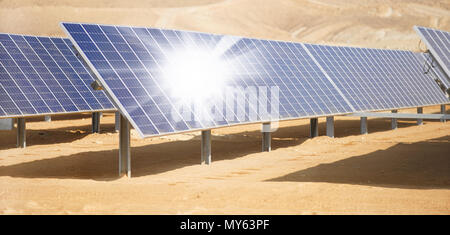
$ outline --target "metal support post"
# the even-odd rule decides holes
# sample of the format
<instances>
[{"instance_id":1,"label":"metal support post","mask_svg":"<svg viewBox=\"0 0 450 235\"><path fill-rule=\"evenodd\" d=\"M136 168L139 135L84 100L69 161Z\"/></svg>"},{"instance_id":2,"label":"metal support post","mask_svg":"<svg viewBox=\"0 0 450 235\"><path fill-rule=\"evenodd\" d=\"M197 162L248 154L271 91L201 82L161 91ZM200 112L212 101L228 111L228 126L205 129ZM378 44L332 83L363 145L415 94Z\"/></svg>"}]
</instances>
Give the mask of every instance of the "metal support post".
<instances>
[{"instance_id":1,"label":"metal support post","mask_svg":"<svg viewBox=\"0 0 450 235\"><path fill-rule=\"evenodd\" d=\"M100 112L93 112L92 115L92 133L99 133L100 131Z\"/></svg>"},{"instance_id":2,"label":"metal support post","mask_svg":"<svg viewBox=\"0 0 450 235\"><path fill-rule=\"evenodd\" d=\"M201 164L205 164L210 165L211 163L211 130L205 130L201 132Z\"/></svg>"},{"instance_id":3,"label":"metal support post","mask_svg":"<svg viewBox=\"0 0 450 235\"><path fill-rule=\"evenodd\" d=\"M318 136L318 118L311 118L310 121L310 138L313 138Z\"/></svg>"},{"instance_id":4,"label":"metal support post","mask_svg":"<svg viewBox=\"0 0 450 235\"><path fill-rule=\"evenodd\" d=\"M18 118L17 121L17 147L21 148L25 148L26 146L26 123L25 118Z\"/></svg>"},{"instance_id":5,"label":"metal support post","mask_svg":"<svg viewBox=\"0 0 450 235\"><path fill-rule=\"evenodd\" d=\"M263 123L262 126L262 151L265 152L270 152L271 150L271 123Z\"/></svg>"},{"instance_id":6,"label":"metal support post","mask_svg":"<svg viewBox=\"0 0 450 235\"><path fill-rule=\"evenodd\" d=\"M442 114L446 114L446 105L444 104L445 105L441 105L440 108L440 113ZM446 122L446 118L444 116L441 120L441 122Z\"/></svg>"},{"instance_id":7,"label":"metal support post","mask_svg":"<svg viewBox=\"0 0 450 235\"><path fill-rule=\"evenodd\" d=\"M392 118L391 121L391 129L393 130L397 129L397 118ZM399 111L395 110L390 111L393 113L397 113Z\"/></svg>"},{"instance_id":8,"label":"metal support post","mask_svg":"<svg viewBox=\"0 0 450 235\"><path fill-rule=\"evenodd\" d=\"M420 114L424 113L423 112L423 108L422 107L418 107L417 109L417 113ZM419 118L418 120L417 118L417 125L423 125L423 119Z\"/></svg>"},{"instance_id":9,"label":"metal support post","mask_svg":"<svg viewBox=\"0 0 450 235\"><path fill-rule=\"evenodd\" d=\"M360 122L361 135L362 134L368 134L368 124L367 117L361 117Z\"/></svg>"},{"instance_id":10,"label":"metal support post","mask_svg":"<svg viewBox=\"0 0 450 235\"><path fill-rule=\"evenodd\" d=\"M334 116L329 116L331 117L326 117L326 133L328 137L334 138Z\"/></svg>"},{"instance_id":11,"label":"metal support post","mask_svg":"<svg viewBox=\"0 0 450 235\"><path fill-rule=\"evenodd\" d=\"M51 122L51 116L47 115L45 116L44 117L45 122Z\"/></svg>"},{"instance_id":12,"label":"metal support post","mask_svg":"<svg viewBox=\"0 0 450 235\"><path fill-rule=\"evenodd\" d=\"M131 169L130 148L130 125L128 121L124 116L120 115L120 122L119 143L119 176L126 174L130 179L131 175Z\"/></svg>"}]
</instances>

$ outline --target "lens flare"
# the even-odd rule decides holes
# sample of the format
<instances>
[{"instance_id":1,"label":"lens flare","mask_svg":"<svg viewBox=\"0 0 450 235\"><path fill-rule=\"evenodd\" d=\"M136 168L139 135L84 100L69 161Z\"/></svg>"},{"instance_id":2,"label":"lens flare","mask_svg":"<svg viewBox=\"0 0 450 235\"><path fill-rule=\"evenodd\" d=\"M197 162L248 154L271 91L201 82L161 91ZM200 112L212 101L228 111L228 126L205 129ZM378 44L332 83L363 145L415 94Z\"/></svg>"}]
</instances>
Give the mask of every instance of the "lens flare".
<instances>
[{"instance_id":1,"label":"lens flare","mask_svg":"<svg viewBox=\"0 0 450 235\"><path fill-rule=\"evenodd\" d=\"M169 64L165 67L166 79L171 85L171 96L182 100L186 102L201 102L216 97L222 93L226 85L226 81L228 77L227 70L225 64L219 57L203 51L195 50L187 50L169 56Z\"/></svg>"}]
</instances>

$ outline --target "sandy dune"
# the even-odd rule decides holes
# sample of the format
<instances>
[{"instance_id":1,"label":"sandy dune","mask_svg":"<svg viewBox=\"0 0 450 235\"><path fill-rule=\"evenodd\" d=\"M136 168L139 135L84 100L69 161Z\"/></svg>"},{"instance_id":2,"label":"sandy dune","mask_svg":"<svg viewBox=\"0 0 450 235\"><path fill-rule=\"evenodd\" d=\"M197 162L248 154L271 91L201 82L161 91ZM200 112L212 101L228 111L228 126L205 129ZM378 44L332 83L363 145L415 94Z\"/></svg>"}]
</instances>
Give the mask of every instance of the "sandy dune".
<instances>
[{"instance_id":1,"label":"sandy dune","mask_svg":"<svg viewBox=\"0 0 450 235\"><path fill-rule=\"evenodd\" d=\"M390 131L390 119L369 119L369 135L359 135L359 119L339 116L336 120L336 138L332 139L324 136L308 139L309 120L282 122L280 128L273 136L273 152L261 153L260 125L254 125L213 130L213 162L211 166L199 165L200 143L198 133L168 136L159 138L141 139L135 134L132 139L132 178L116 179L118 162L118 134L114 133L113 114L104 114L101 134L89 134L90 122L89 115L65 117L55 117L50 124L37 120L28 122L28 147L24 149L15 149L15 132L0 132L0 213L12 214L33 213L60 213L64 214L95 213L125 213L180 214L225 213L325 214L448 214L450 210L450 164L448 156L450 137L450 122L426 121L423 126L418 126L412 121L400 121L398 130ZM325 121L321 119L319 132L322 136L325 131ZM425 108L426 113L438 112L438 108ZM72 120L67 118L85 118L78 120Z\"/></svg>"},{"instance_id":2,"label":"sandy dune","mask_svg":"<svg viewBox=\"0 0 450 235\"><path fill-rule=\"evenodd\" d=\"M418 50L418 37L412 29L413 24L450 30L450 2L443 0L424 0L402 1L389 0L381 1L370 0L368 1L352 0L337 1L331 0L232 0L225 1L203 0L148 1L138 0L132 2L107 0L96 1L84 0L79 1L65 0L16 0L12 1L2 0L0 4L0 32L55 36L65 36L57 23L62 21L85 22L132 25L194 30L208 32L293 41L384 48Z\"/></svg>"},{"instance_id":3,"label":"sandy dune","mask_svg":"<svg viewBox=\"0 0 450 235\"><path fill-rule=\"evenodd\" d=\"M198 133L143 139L134 134L132 140L132 178L117 178L118 154L118 134L114 132L114 116L106 113L102 119L102 134L90 134L90 115L55 116L51 123L42 122L42 117L28 121L28 148L15 149L15 131L0 131L0 213L7 214L81 214L101 213L200 214L204 213L233 214L450 214L450 161L448 153L450 146L450 122L426 121L423 126L417 126L414 121L399 121L399 130L391 131L389 119L369 119L369 135L359 135L359 120L355 118L336 117L336 138L332 139L324 136L308 139L309 120L282 122L280 128L273 136L273 152L261 153L260 125L251 125L213 130L213 165L200 166L200 142ZM57 23L61 21L74 21L173 28L293 41L399 49L418 50L418 37L411 28L414 24L450 30L450 2L435 0L400 1L318 0L242 0L220 1L206 0L184 1L117 1L105 0L97 1L47 0L43 1L21 0L0 0L0 32L55 36L65 36ZM425 108L424 113L437 113L438 107ZM324 120L320 119L320 135L325 133Z\"/></svg>"}]
</instances>

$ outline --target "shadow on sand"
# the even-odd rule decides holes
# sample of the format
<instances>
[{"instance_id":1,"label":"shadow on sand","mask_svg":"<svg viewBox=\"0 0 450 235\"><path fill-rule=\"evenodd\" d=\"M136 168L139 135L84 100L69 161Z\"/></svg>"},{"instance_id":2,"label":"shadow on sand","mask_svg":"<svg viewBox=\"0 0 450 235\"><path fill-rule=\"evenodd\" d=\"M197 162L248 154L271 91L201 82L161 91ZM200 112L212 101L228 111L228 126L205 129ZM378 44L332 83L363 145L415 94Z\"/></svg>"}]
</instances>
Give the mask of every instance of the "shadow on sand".
<instances>
[{"instance_id":1,"label":"shadow on sand","mask_svg":"<svg viewBox=\"0 0 450 235\"><path fill-rule=\"evenodd\" d=\"M117 178L118 172L118 149L114 150L81 152L76 154L6 166L0 166L0 176L5 176L31 178L69 178L103 180L113 180ZM138 177L161 173L188 166L199 164L200 160L200 141L198 137L193 139L184 141L174 141L131 148L132 177ZM261 151L261 131L249 131L222 136L213 136L212 155L212 161L230 160ZM272 134L272 149L282 148L299 145L308 139L309 131L309 125L297 125L299 126L282 127ZM335 125L336 137L341 137L360 134L359 119L353 120L336 120ZM390 120L382 119L369 120L369 132L390 131ZM319 133L324 135L326 126L322 118L319 127ZM399 128L417 125L413 123L399 121ZM75 139L83 137L90 133L85 133L73 138L64 137L64 141L70 142ZM429 154L428 147L418 144L414 147ZM102 125L103 130L114 130L114 124ZM67 129L62 128L60 131L65 133ZM89 129L89 125L82 128ZM387 152L386 156L392 155Z\"/></svg>"},{"instance_id":2,"label":"shadow on sand","mask_svg":"<svg viewBox=\"0 0 450 235\"><path fill-rule=\"evenodd\" d=\"M450 189L450 159L448 152L450 149L450 136L444 137L411 144L401 143L387 149L377 151L367 154L353 157L327 164L323 164L303 170L288 174L287 175L269 180L279 182L318 182L375 186L398 188L419 189Z\"/></svg>"}]
</instances>

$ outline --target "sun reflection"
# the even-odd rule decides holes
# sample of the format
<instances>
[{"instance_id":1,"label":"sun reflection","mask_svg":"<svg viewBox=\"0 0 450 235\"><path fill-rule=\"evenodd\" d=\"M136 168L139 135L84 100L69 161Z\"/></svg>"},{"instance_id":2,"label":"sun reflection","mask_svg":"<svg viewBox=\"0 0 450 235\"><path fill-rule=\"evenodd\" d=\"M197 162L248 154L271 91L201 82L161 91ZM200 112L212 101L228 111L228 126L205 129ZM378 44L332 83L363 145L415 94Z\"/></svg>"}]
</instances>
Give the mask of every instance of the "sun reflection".
<instances>
[{"instance_id":1,"label":"sun reflection","mask_svg":"<svg viewBox=\"0 0 450 235\"><path fill-rule=\"evenodd\" d=\"M228 76L228 71L226 67L226 63L222 62L219 56L199 50L186 50L171 55L168 57L170 62L167 65L165 69L166 73L166 80L171 84L171 96L175 98L181 99L186 102L199 102L207 100L219 95L223 92Z\"/></svg>"}]
</instances>

